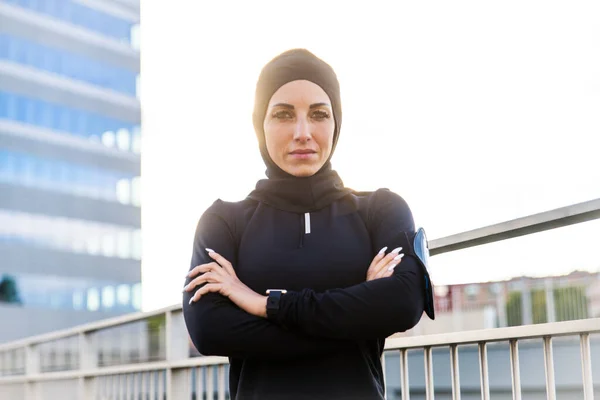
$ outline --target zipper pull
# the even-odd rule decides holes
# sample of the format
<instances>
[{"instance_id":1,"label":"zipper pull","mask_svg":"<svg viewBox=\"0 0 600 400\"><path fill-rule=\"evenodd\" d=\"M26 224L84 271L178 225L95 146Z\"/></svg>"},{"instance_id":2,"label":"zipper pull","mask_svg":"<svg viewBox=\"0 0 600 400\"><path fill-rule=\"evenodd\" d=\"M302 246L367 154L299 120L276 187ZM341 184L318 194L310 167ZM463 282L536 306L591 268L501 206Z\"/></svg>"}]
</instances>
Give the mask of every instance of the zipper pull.
<instances>
[{"instance_id":1,"label":"zipper pull","mask_svg":"<svg viewBox=\"0 0 600 400\"><path fill-rule=\"evenodd\" d=\"M305 234L310 234L311 232L310 217L310 213L305 213Z\"/></svg>"}]
</instances>

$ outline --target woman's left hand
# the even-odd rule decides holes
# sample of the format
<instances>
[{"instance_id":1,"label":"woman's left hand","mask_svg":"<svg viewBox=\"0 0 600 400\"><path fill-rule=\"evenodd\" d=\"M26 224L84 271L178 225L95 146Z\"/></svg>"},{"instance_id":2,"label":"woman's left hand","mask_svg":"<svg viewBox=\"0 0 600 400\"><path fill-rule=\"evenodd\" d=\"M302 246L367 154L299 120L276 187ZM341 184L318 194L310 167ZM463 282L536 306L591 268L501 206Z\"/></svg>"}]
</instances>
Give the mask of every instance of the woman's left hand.
<instances>
[{"instance_id":1,"label":"woman's left hand","mask_svg":"<svg viewBox=\"0 0 600 400\"><path fill-rule=\"evenodd\" d=\"M266 318L266 311L267 297L256 293L240 281L229 261L214 251L207 249L209 255L215 262L200 265L195 267L188 273L188 277L192 278L196 276L189 284L184 287L184 291L190 292L200 285L206 284L196 291L190 300L190 304L199 300L200 297L210 292L215 292L227 297L239 307L250 314Z\"/></svg>"}]
</instances>

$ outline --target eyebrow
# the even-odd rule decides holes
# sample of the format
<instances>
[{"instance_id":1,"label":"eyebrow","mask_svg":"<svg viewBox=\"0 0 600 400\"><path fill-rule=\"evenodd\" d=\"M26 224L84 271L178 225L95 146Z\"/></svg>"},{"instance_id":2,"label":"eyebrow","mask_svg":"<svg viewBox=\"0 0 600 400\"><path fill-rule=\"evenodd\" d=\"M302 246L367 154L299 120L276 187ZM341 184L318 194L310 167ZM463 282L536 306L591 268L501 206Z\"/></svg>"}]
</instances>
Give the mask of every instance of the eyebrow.
<instances>
[{"instance_id":1,"label":"eyebrow","mask_svg":"<svg viewBox=\"0 0 600 400\"><path fill-rule=\"evenodd\" d=\"M278 104L274 104L271 108L280 107L291 109L292 109L296 108L292 105L287 103L276 103ZM323 106L331 107L330 104L322 102L320 103L315 103L310 105L309 108L311 109Z\"/></svg>"}]
</instances>

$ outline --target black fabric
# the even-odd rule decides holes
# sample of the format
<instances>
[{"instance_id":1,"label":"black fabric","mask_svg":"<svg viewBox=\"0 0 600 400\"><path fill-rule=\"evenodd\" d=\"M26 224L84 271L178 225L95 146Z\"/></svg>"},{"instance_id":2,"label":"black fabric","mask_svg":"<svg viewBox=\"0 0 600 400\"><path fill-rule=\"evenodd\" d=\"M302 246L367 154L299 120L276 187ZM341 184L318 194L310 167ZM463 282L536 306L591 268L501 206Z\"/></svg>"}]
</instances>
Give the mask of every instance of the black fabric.
<instances>
[{"instance_id":1,"label":"black fabric","mask_svg":"<svg viewBox=\"0 0 600 400\"><path fill-rule=\"evenodd\" d=\"M285 210L293 212L307 212L319 209L351 192L344 185L337 173L333 171L330 161L338 141L342 119L342 113L339 82L333 68L306 49L294 49L285 52L271 60L262 70L256 86L253 121L261 155L267 168L266 173L268 179L259 180L255 189L248 197L255 200L263 202L281 210ZM263 125L269 102L274 93L283 85L296 80L308 80L318 85L326 92L330 99L335 123L332 151L323 167L315 175L308 177L294 177L277 166L270 157L266 146Z\"/></svg>"},{"instance_id":2,"label":"black fabric","mask_svg":"<svg viewBox=\"0 0 600 400\"><path fill-rule=\"evenodd\" d=\"M271 178L258 181L255 190L250 193L248 197L277 209L290 212L301 213L316 211L353 192L344 186L343 182L337 173L330 169L320 171L320 172L310 177L302 178L295 177L291 178Z\"/></svg>"},{"instance_id":3,"label":"black fabric","mask_svg":"<svg viewBox=\"0 0 600 400\"><path fill-rule=\"evenodd\" d=\"M258 293L265 294L266 288L288 289L281 298L278 316L271 320L250 315L219 294L206 294L196 303L189 305L190 293L184 293L182 301L185 321L192 341L201 354L227 356L230 362L230 391L232 399L299 399L383 399L385 391L380 357L386 336L413 328L421 318L424 308L425 289L422 264L410 248L415 231L411 210L401 197L385 189L370 193L352 193L310 214L311 232L305 235L305 215L281 210L250 199L235 203L217 201L200 217L195 236L191 267L211 261L204 248L212 248L231 261L240 280ZM391 277L365 282L367 269L373 257L385 245L390 250L401 245L407 251Z\"/></svg>"}]
</instances>

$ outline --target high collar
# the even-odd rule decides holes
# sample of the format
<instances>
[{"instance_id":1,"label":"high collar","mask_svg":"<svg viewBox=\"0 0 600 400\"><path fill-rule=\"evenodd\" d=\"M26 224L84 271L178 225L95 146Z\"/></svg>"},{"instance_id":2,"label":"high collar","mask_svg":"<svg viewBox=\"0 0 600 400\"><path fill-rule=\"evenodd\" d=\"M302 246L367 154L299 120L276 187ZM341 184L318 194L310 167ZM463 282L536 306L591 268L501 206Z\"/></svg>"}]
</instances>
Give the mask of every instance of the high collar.
<instances>
[{"instance_id":1,"label":"high collar","mask_svg":"<svg viewBox=\"0 0 600 400\"><path fill-rule=\"evenodd\" d=\"M344 187L343 181L333 169L328 161L319 172L309 177L297 177L284 173L268 173L269 178L257 181L255 190L250 193L248 197L277 209L290 212L301 213L317 211L350 193L350 189Z\"/></svg>"}]
</instances>

